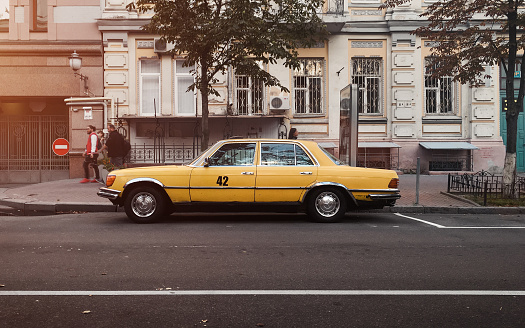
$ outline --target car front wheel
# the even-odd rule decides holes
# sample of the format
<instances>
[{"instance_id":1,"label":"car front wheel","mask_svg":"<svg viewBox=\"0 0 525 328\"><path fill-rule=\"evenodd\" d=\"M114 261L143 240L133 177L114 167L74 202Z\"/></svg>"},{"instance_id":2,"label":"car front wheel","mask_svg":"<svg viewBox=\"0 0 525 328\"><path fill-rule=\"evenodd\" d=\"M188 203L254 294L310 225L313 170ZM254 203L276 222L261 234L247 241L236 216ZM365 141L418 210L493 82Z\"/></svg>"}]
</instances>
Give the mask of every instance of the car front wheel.
<instances>
[{"instance_id":1,"label":"car front wheel","mask_svg":"<svg viewBox=\"0 0 525 328\"><path fill-rule=\"evenodd\" d=\"M127 215L131 220L137 223L149 223L157 221L165 214L166 205L163 196L159 191L151 187L142 187L144 188L137 187L131 191L129 195L125 198L124 208Z\"/></svg>"},{"instance_id":2,"label":"car front wheel","mask_svg":"<svg viewBox=\"0 0 525 328\"><path fill-rule=\"evenodd\" d=\"M346 210L346 201L343 195L339 190L330 188L331 189L324 189L314 190L313 193L309 199L308 208L308 214L314 221L321 222L327 222L327 223L340 221L344 217Z\"/></svg>"}]
</instances>

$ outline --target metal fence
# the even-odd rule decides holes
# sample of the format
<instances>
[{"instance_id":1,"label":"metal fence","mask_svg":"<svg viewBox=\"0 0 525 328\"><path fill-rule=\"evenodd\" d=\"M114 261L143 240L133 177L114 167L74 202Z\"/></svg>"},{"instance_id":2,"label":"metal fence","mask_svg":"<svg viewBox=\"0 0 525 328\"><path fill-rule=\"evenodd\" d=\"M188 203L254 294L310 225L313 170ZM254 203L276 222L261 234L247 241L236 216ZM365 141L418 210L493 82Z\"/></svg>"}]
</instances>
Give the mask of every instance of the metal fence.
<instances>
[{"instance_id":1,"label":"metal fence","mask_svg":"<svg viewBox=\"0 0 525 328\"><path fill-rule=\"evenodd\" d=\"M525 177L517 177L514 185L510 186L503 184L503 176L492 174L486 171L482 171L472 174L449 174L447 192L457 192L471 195L476 197L493 198L506 198L505 191L509 189L514 191L514 195L518 198L525 196Z\"/></svg>"},{"instance_id":2,"label":"metal fence","mask_svg":"<svg viewBox=\"0 0 525 328\"><path fill-rule=\"evenodd\" d=\"M146 163L169 164L187 164L199 155L201 154L200 145L196 147L192 145L178 144L162 144L158 146L150 145L140 145L134 144L132 146L126 162L131 164Z\"/></svg>"}]
</instances>

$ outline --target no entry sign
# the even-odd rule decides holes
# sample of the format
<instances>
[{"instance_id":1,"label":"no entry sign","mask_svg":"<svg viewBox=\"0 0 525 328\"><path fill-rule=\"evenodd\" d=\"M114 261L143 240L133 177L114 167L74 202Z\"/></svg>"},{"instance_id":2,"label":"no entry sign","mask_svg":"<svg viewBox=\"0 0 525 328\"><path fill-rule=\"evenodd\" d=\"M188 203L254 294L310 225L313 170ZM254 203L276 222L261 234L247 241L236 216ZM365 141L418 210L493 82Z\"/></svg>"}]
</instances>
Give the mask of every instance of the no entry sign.
<instances>
[{"instance_id":1,"label":"no entry sign","mask_svg":"<svg viewBox=\"0 0 525 328\"><path fill-rule=\"evenodd\" d=\"M69 142L66 139L62 138L58 138L53 142L52 147L52 149L55 154L59 156L63 156L65 155L69 152L70 146Z\"/></svg>"}]
</instances>

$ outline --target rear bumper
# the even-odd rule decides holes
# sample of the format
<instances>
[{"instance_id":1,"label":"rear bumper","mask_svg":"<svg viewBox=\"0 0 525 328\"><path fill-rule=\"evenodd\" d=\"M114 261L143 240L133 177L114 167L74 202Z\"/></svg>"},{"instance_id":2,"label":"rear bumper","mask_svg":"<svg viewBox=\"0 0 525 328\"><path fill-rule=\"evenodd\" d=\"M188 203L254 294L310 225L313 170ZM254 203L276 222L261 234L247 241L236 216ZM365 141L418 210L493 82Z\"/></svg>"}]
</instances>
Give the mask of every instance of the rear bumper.
<instances>
[{"instance_id":1,"label":"rear bumper","mask_svg":"<svg viewBox=\"0 0 525 328\"><path fill-rule=\"evenodd\" d=\"M371 194L369 195L370 199L375 200L396 200L402 197L401 196L401 195L397 193L395 194Z\"/></svg>"},{"instance_id":2,"label":"rear bumper","mask_svg":"<svg viewBox=\"0 0 525 328\"><path fill-rule=\"evenodd\" d=\"M116 200L120 194L120 191L102 187L102 189L101 187L97 193L97 195L100 197L107 198L111 200Z\"/></svg>"}]
</instances>

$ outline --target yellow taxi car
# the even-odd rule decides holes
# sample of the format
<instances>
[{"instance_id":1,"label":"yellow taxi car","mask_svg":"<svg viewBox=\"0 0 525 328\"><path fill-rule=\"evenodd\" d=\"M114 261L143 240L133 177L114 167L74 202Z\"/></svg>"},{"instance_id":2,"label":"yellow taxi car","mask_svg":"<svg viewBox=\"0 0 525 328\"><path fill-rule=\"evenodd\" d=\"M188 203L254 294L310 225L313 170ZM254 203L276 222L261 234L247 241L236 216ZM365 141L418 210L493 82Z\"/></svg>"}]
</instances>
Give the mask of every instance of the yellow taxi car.
<instances>
[{"instance_id":1,"label":"yellow taxi car","mask_svg":"<svg viewBox=\"0 0 525 328\"><path fill-rule=\"evenodd\" d=\"M313 220L321 222L335 222L341 219L348 210L378 208L394 205L396 200L400 198L398 187L399 180L396 172L389 170L352 167L345 165L316 143L311 141L274 139L231 139L218 142L188 165L183 166L175 165L134 168L113 171L107 176L106 187L100 188L98 195L109 199L115 204L123 206L128 217L133 221L139 223L153 222L187 205L200 211L214 211L221 205L227 205L230 211L243 208L258 209L270 209L273 213L289 207L276 205L293 205L293 208L306 211Z\"/></svg>"}]
</instances>

